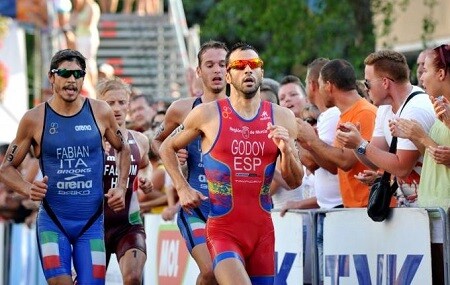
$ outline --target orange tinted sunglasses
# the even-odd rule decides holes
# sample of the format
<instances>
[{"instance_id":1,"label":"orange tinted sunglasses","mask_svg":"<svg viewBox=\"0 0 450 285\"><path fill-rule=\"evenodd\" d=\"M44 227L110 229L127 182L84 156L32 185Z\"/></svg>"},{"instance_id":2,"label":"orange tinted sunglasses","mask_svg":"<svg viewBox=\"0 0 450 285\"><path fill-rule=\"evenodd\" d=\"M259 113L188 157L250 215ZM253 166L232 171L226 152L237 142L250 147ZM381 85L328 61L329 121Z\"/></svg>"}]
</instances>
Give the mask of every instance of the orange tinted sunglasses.
<instances>
[{"instance_id":1,"label":"orange tinted sunglasses","mask_svg":"<svg viewBox=\"0 0 450 285\"><path fill-rule=\"evenodd\" d=\"M254 59L240 60L235 60L229 63L227 69L228 72L231 69L243 70L248 66L252 69L254 69L259 68L263 66L263 61L259 58L252 58Z\"/></svg>"}]
</instances>

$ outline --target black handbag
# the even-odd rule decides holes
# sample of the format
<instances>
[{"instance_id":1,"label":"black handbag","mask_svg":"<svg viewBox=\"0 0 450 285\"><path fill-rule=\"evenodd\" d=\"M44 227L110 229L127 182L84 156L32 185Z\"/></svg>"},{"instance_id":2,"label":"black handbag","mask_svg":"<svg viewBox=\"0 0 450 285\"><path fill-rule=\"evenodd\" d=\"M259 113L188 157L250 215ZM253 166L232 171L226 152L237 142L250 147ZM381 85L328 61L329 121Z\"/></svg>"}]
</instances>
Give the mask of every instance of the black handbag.
<instances>
[{"instance_id":1,"label":"black handbag","mask_svg":"<svg viewBox=\"0 0 450 285\"><path fill-rule=\"evenodd\" d=\"M374 183L371 187L369 195L369 199L367 208L367 212L369 216L373 221L380 222L385 220L389 215L391 210L389 206L393 195L397 189L398 186L396 178L391 186L391 174L385 171L382 176L376 179ZM397 144L397 137L392 137L389 152L394 153L396 152ZM418 94L425 93L421 91L417 91L411 94L410 94L402 108L401 112L411 98Z\"/></svg>"},{"instance_id":2,"label":"black handbag","mask_svg":"<svg viewBox=\"0 0 450 285\"><path fill-rule=\"evenodd\" d=\"M390 212L390 205L391 199L398 187L396 178L391 186L391 174L385 171L382 176L376 179L374 183L371 187L369 195L369 199L367 208L367 212L369 216L373 221L380 222L385 220L389 216ZM389 152L395 153L396 149L397 141L397 137L393 137L391 143Z\"/></svg>"}]
</instances>

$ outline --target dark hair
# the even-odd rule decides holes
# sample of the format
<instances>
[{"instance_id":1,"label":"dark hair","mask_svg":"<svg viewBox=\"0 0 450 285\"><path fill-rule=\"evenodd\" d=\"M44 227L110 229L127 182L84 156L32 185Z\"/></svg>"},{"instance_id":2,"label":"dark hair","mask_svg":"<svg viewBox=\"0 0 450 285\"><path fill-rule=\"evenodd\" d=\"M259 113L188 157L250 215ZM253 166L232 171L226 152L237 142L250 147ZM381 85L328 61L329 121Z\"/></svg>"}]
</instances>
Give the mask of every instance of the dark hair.
<instances>
[{"instance_id":1,"label":"dark hair","mask_svg":"<svg viewBox=\"0 0 450 285\"><path fill-rule=\"evenodd\" d=\"M320 74L320 71L324 65L330 61L329 59L325 58L317 58L307 65L307 76L306 80L312 80L317 82L318 79Z\"/></svg>"},{"instance_id":2,"label":"dark hair","mask_svg":"<svg viewBox=\"0 0 450 285\"><path fill-rule=\"evenodd\" d=\"M446 73L447 71L450 66L450 45L446 44L443 44L433 49L433 53L434 57L433 64L436 68L441 68L445 70Z\"/></svg>"},{"instance_id":3,"label":"dark hair","mask_svg":"<svg viewBox=\"0 0 450 285\"><path fill-rule=\"evenodd\" d=\"M283 77L280 82L280 86L282 86L291 83L297 84L300 88L303 93L303 97L306 97L306 90L302 82L301 83L301 79L294 75L288 75L284 77Z\"/></svg>"},{"instance_id":4,"label":"dark hair","mask_svg":"<svg viewBox=\"0 0 450 285\"><path fill-rule=\"evenodd\" d=\"M143 94L140 94L136 95L131 95L130 98L130 102L133 102L141 98L143 98L147 104L147 105L151 105L152 103L149 98L149 96Z\"/></svg>"},{"instance_id":5,"label":"dark hair","mask_svg":"<svg viewBox=\"0 0 450 285\"><path fill-rule=\"evenodd\" d=\"M80 66L82 70L86 70L86 60L85 58L79 51L70 49L63 49L65 50L60 50L54 54L54 55L51 60L50 69L49 73L52 69L57 69L62 62L67 61L76 61Z\"/></svg>"},{"instance_id":6,"label":"dark hair","mask_svg":"<svg viewBox=\"0 0 450 285\"><path fill-rule=\"evenodd\" d=\"M339 89L343 91L350 91L356 89L356 78L355 71L352 65L347 61L343 59L335 59L331 60L323 66L320 72L323 82L329 82L334 85Z\"/></svg>"},{"instance_id":7,"label":"dark hair","mask_svg":"<svg viewBox=\"0 0 450 285\"><path fill-rule=\"evenodd\" d=\"M210 40L202 44L199 51L197 55L198 63L199 67L201 65L202 61L202 57L205 52L210 49L222 49L228 53L229 50L228 49L225 43L217 41Z\"/></svg>"},{"instance_id":8,"label":"dark hair","mask_svg":"<svg viewBox=\"0 0 450 285\"><path fill-rule=\"evenodd\" d=\"M372 53L368 55L364 61L364 65L369 65L374 67L374 72L378 75L387 77L396 82L409 82L409 67L407 63L406 57L402 54L398 52L391 50L380 50Z\"/></svg>"},{"instance_id":9,"label":"dark hair","mask_svg":"<svg viewBox=\"0 0 450 285\"><path fill-rule=\"evenodd\" d=\"M243 50L241 51L248 50L252 50L256 52L259 55L258 51L252 46L246 43L242 42L237 42L239 43L234 44L230 50L228 52L226 56L226 66L228 66L229 62L230 55L235 51L238 50Z\"/></svg>"}]
</instances>

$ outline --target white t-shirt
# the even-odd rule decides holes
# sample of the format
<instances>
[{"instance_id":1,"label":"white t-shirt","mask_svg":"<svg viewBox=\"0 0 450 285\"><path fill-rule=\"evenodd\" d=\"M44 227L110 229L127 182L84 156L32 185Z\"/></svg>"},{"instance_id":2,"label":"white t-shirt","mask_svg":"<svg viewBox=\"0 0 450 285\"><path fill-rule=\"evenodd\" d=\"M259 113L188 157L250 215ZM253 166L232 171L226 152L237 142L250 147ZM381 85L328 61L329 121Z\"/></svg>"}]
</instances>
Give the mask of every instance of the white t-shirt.
<instances>
[{"instance_id":1,"label":"white t-shirt","mask_svg":"<svg viewBox=\"0 0 450 285\"><path fill-rule=\"evenodd\" d=\"M391 105L383 105L378 107L373 135L373 137L384 137L388 146L393 138L389 128L389 121L396 118L413 119L419 122L427 134L436 119L432 103L427 94L424 93L415 95L406 105L402 111L404 103L400 107L396 114L393 113ZM417 192L420 176L422 166L423 156L420 156L410 175L405 179L398 179L399 189L397 192L399 202L399 206L416 206L415 202L417 198ZM406 139L398 138L397 145L397 150L417 150L417 148L410 140ZM414 85L411 93L418 91L425 92L420 88Z\"/></svg>"},{"instance_id":2,"label":"white t-shirt","mask_svg":"<svg viewBox=\"0 0 450 285\"><path fill-rule=\"evenodd\" d=\"M331 173L323 168L319 167L315 172L314 186L317 202L321 209L330 209L342 204L342 199L339 186L338 176ZM336 106L328 109L319 115L317 125L318 136L323 141L329 145L333 144L335 137L337 125L340 117L340 111Z\"/></svg>"}]
</instances>

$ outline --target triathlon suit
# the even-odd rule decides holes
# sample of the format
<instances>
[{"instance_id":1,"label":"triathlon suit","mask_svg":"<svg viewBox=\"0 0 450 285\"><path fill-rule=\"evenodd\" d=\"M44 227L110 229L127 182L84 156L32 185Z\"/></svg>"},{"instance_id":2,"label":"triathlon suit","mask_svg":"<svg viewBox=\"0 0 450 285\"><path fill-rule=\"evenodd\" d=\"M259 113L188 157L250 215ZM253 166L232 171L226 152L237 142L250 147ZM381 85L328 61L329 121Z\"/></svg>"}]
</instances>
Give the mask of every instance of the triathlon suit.
<instances>
[{"instance_id":1,"label":"triathlon suit","mask_svg":"<svg viewBox=\"0 0 450 285\"><path fill-rule=\"evenodd\" d=\"M37 232L40 257L46 279L62 275L72 276L71 267L71 259L73 255L73 265L76 271L79 284L105 284L105 257L103 219L103 192L102 171L104 167L104 154L101 135L93 114L89 99L85 99L81 110L73 116L63 116L56 113L49 104L45 103L44 127L42 135L40 164L43 175L48 177L48 188L47 193L40 206L37 221Z\"/></svg>"},{"instance_id":2,"label":"triathlon suit","mask_svg":"<svg viewBox=\"0 0 450 285\"><path fill-rule=\"evenodd\" d=\"M192 211L192 215L187 213L181 208L178 214L177 221L178 226L190 253L192 253L192 249L197 245L206 243L205 229L206 223L210 208L209 200L203 201L200 206ZM201 148L201 137L199 136L187 146L188 156L187 160L188 174L187 181L192 188L200 192L207 197L208 195L208 187L203 167L203 164ZM192 109L202 103L201 97L195 98Z\"/></svg>"},{"instance_id":3,"label":"triathlon suit","mask_svg":"<svg viewBox=\"0 0 450 285\"><path fill-rule=\"evenodd\" d=\"M137 185L135 179L139 170L139 166L141 158L139 148L131 132L128 132L128 141L131 152L131 164L127 184L127 190L125 198L125 209L116 213L109 206L105 205L105 240L107 264L112 253L116 254L118 260L130 249L139 249L146 254L146 246L145 241L146 237L141 216L137 193ZM116 162L115 150L112 147L106 155L106 161L103 176L104 188L105 194L109 189L117 186L118 178L118 169Z\"/></svg>"},{"instance_id":4,"label":"triathlon suit","mask_svg":"<svg viewBox=\"0 0 450 285\"><path fill-rule=\"evenodd\" d=\"M203 157L205 173L208 181L209 193L211 208L206 228L207 234L207 245L212 257L214 269L221 260L229 258L237 258L244 264L253 284L273 284L274 278L274 229L270 212L272 205L269 189L274 173L278 153L278 148L268 136L267 123L273 123L273 116L272 103L262 101L256 117L248 120L239 116L232 107L228 98L217 101L220 117L220 127L216 138L211 148Z\"/></svg>"}]
</instances>

